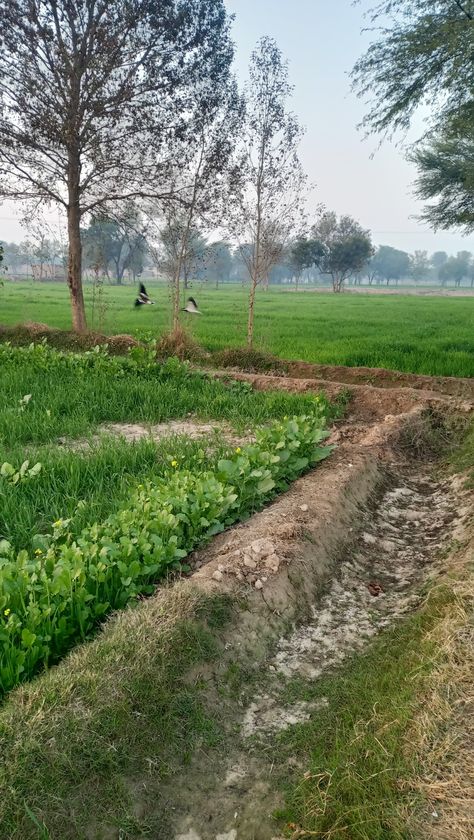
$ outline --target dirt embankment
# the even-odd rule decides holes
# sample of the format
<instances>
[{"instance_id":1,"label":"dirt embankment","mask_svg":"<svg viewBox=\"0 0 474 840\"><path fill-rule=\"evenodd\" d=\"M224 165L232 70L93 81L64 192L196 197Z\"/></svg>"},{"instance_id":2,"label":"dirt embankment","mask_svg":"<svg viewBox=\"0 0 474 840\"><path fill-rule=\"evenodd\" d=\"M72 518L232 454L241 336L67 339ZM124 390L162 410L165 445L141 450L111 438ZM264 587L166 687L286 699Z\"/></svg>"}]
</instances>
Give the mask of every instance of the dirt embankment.
<instances>
[{"instance_id":1,"label":"dirt embankment","mask_svg":"<svg viewBox=\"0 0 474 840\"><path fill-rule=\"evenodd\" d=\"M452 396L437 389L437 380L429 383L429 388L421 389L409 387L380 387L376 385L357 384L345 382L343 373L339 379L305 378L286 376L272 376L233 370L231 371L215 371L214 376L225 379L230 376L234 379L249 382L258 390L270 390L277 389L299 393L324 391L330 399L346 393L350 399L348 420L352 422L374 423L381 420L388 415L399 415L418 408L431 407L450 412L456 411L466 414L470 412L474 404L474 381L466 380L466 388L460 388L460 395ZM351 369L342 368L343 372Z\"/></svg>"},{"instance_id":2,"label":"dirt embankment","mask_svg":"<svg viewBox=\"0 0 474 840\"><path fill-rule=\"evenodd\" d=\"M308 379L310 378L353 385L361 384L381 388L407 388L464 398L474 399L474 380L465 378L449 377L435 377L418 374L413 374L379 368L338 366L321 365L304 362L288 362L288 372L290 377Z\"/></svg>"},{"instance_id":3,"label":"dirt embankment","mask_svg":"<svg viewBox=\"0 0 474 840\"><path fill-rule=\"evenodd\" d=\"M277 833L271 814L281 803L271 780L272 769L265 759L276 733L318 714L318 704L287 701L293 680L314 680L365 646L379 631L420 604L420 585L443 574L450 565L445 551L452 541L463 539L473 504L461 481L434 478L428 463L414 461L404 448L407 436L419 434L419 424L432 422L418 405L410 411L367 426L343 423L337 433L340 445L331 459L302 479L264 511L213 540L210 546L196 553L193 559L196 569L189 584L207 592L226 592L242 605L226 639L218 673L235 663L259 670L258 686L227 707L230 740L225 755L199 756L173 786L173 811L167 814L174 840L275 840ZM197 671L192 678L213 681L209 671Z\"/></svg>"}]
</instances>

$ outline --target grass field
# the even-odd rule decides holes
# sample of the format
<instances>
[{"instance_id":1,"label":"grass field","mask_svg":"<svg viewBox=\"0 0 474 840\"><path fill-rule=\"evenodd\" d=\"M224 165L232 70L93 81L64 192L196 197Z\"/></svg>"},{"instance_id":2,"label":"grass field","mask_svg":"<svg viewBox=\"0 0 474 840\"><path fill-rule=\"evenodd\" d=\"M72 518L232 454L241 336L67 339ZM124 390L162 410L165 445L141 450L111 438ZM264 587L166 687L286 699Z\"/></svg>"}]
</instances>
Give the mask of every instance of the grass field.
<instances>
[{"instance_id":1,"label":"grass field","mask_svg":"<svg viewBox=\"0 0 474 840\"><path fill-rule=\"evenodd\" d=\"M266 292L260 291L257 298L255 339L257 347L288 359L298 359L324 364L378 367L422 374L470 377L474 375L474 297L457 298L369 295L336 295L307 292L297 294L274 288ZM168 291L164 286L149 284L149 290L158 305L137 310L133 308L134 287L104 287L105 316L100 320L97 308L92 318L90 286L86 288L89 326L106 333L129 333L139 338L158 336L169 327ZM211 351L245 344L247 290L234 286L216 290L195 284L192 290L204 315L192 321L191 328L196 339ZM6 283L0 292L0 323L11 324L35 320L59 328L70 328L70 314L67 288L60 284Z\"/></svg>"}]
</instances>

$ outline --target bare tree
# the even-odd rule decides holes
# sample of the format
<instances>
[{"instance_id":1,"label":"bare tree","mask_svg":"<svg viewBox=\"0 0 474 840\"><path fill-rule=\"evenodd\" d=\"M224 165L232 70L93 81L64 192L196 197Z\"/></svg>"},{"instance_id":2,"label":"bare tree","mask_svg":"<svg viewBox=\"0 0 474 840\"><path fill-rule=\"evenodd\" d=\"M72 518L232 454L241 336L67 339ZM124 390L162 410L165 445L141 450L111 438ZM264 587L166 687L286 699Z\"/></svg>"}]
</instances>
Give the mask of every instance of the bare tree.
<instances>
[{"instance_id":1,"label":"bare tree","mask_svg":"<svg viewBox=\"0 0 474 840\"><path fill-rule=\"evenodd\" d=\"M159 3L143 0L13 0L0 4L0 31L3 39L0 54L0 195L61 205L67 216L69 253L68 276L74 329L85 330L86 323L81 276L81 219L85 214L98 213L103 206L125 200L164 197L170 192L167 186L169 149L175 137L194 136L195 102L200 107L204 100L194 94L203 85L215 84L218 89L222 78L227 78L233 54L223 0L169 0Z\"/></svg>"},{"instance_id":2,"label":"bare tree","mask_svg":"<svg viewBox=\"0 0 474 840\"><path fill-rule=\"evenodd\" d=\"M288 66L274 40L267 37L261 39L251 57L249 79L245 92L246 114L243 136L245 174L230 201L230 236L237 244L250 278L250 288L247 333L247 344L252 347L254 332L254 306L257 286L268 282L270 271L280 260L288 244L298 233L303 221L302 203L306 180L297 153L302 131L295 117L285 109L292 90L288 76Z\"/></svg>"},{"instance_id":3,"label":"bare tree","mask_svg":"<svg viewBox=\"0 0 474 840\"><path fill-rule=\"evenodd\" d=\"M181 279L186 287L190 266L195 258L197 230L205 234L220 227L226 210L226 199L240 177L241 165L236 148L243 117L243 105L234 79L222 77L218 86L215 81L197 91L201 101L195 101L194 108L198 116L195 121L193 137L186 136L185 143L175 144L173 160L172 190L177 199L166 203L163 228L160 235L161 245L165 252L165 272L169 278L172 291L172 329L178 328L180 307ZM161 207L158 212L162 215Z\"/></svg>"},{"instance_id":4,"label":"bare tree","mask_svg":"<svg viewBox=\"0 0 474 840\"><path fill-rule=\"evenodd\" d=\"M186 289L189 279L199 262L204 260L206 243L198 227L189 219L189 209L183 209L178 205L171 203L168 207L164 218L158 221L158 232L155 243L149 248L154 262L157 268L168 280L172 305L172 326L174 331L178 328L180 303L179 297L181 281Z\"/></svg>"}]
</instances>

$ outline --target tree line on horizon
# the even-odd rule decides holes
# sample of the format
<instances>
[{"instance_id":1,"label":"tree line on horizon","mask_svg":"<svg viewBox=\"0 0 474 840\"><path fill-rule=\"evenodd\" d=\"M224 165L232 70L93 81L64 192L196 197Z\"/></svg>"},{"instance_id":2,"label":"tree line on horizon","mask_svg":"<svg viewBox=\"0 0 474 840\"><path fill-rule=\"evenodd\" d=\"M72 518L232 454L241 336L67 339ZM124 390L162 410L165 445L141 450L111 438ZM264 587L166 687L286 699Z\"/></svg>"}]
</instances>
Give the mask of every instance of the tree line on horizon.
<instances>
[{"instance_id":1,"label":"tree line on horizon","mask_svg":"<svg viewBox=\"0 0 474 840\"><path fill-rule=\"evenodd\" d=\"M93 219L88 227L81 230L83 253L83 280L88 283L100 280L111 285L135 283L143 276L161 278L168 281L173 271L173 250L168 230L152 244L148 242L146 225L129 227L115 219ZM446 251L436 251L430 255L424 250L417 250L412 254L387 245L376 247L368 262L345 277L346 285L360 285L377 286L410 282L459 287L464 286L474 288L474 255L466 249L450 256ZM183 262L181 278L183 291L195 283L204 283L217 288L222 284L235 283L248 284L250 280L246 263L242 260L239 248L233 247L227 241L207 239L197 227L190 231L186 258ZM67 249L63 240L46 236L39 228L37 234L21 242L7 242L3 243L4 263L2 267L4 276L42 281L53 280L64 281L67 263ZM332 285L331 273L323 273L311 256L314 240L298 239L289 243L277 264L271 268L268 278L268 285Z\"/></svg>"}]
</instances>

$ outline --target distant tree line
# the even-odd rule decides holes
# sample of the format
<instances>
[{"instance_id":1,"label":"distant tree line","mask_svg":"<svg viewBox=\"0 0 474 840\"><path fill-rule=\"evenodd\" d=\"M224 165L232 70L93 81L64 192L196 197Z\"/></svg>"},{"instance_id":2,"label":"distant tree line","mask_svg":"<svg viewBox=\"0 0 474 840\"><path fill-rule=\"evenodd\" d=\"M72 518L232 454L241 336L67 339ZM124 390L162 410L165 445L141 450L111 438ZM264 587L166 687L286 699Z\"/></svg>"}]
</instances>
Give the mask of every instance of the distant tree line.
<instances>
[{"instance_id":1,"label":"distant tree line","mask_svg":"<svg viewBox=\"0 0 474 840\"><path fill-rule=\"evenodd\" d=\"M334 214L325 214L313 228L313 234L319 233L321 238L300 237L288 243L282 250L278 260L268 271L267 281L269 285L324 285L341 290L345 286L386 286L413 283L450 287L474 287L474 254L465 250L449 256L445 251L438 251L429 256L425 250L417 250L413 254L385 245L372 249L369 235L352 220L338 221ZM135 216L132 221L101 216L94 219L81 232L83 252L83 274L85 282L92 282L99 277L111 286L137 282L140 277L168 279L175 267L177 248L180 242L180 230L166 225L153 240L145 221ZM195 283L205 283L217 287L230 283L250 284L250 276L244 247L237 247L224 240L207 238L194 225L188 233L186 254L182 261L180 277L184 291ZM43 237L38 239L30 238L19 243L3 242L4 262L1 268L6 275L12 277L64 281L67 262L67 251L62 240ZM328 244L328 229L339 226L339 233L347 226L347 234L337 240L332 237L332 249Z\"/></svg>"}]
</instances>

